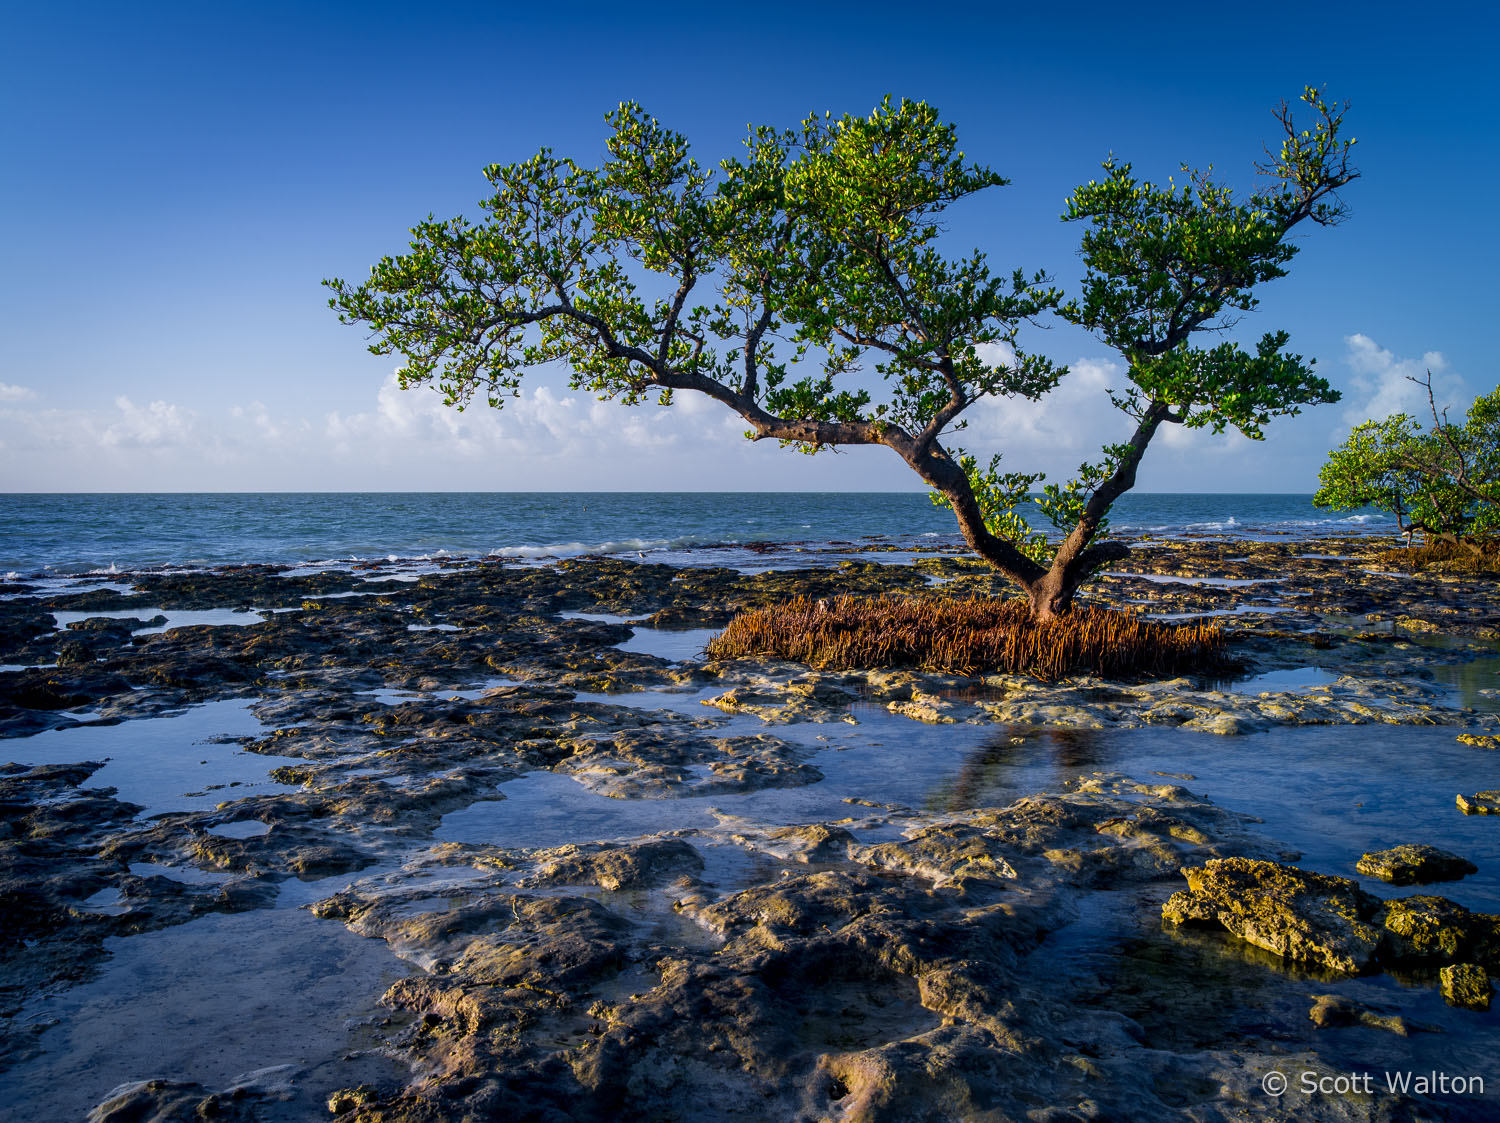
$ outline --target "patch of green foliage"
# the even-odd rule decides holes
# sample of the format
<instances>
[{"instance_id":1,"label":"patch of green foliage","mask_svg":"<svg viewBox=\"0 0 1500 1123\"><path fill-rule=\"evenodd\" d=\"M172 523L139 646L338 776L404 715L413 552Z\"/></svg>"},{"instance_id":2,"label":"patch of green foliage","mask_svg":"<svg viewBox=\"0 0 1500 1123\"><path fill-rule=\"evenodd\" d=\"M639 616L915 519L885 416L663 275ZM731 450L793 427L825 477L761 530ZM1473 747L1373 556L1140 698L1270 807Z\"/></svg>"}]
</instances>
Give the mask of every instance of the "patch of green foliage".
<instances>
[{"instance_id":1,"label":"patch of green foliage","mask_svg":"<svg viewBox=\"0 0 1500 1123\"><path fill-rule=\"evenodd\" d=\"M1320 472L1320 487L1313 500L1320 507L1344 510L1370 506L1393 514L1406 537L1421 532L1430 542L1463 545L1473 553L1487 553L1485 540L1500 535L1500 387L1474 401L1463 423L1454 423L1434 403L1430 372L1425 380L1414 380L1427 389L1432 421L1427 428L1409 414L1401 413L1357 425L1343 445L1332 451Z\"/></svg>"}]
</instances>

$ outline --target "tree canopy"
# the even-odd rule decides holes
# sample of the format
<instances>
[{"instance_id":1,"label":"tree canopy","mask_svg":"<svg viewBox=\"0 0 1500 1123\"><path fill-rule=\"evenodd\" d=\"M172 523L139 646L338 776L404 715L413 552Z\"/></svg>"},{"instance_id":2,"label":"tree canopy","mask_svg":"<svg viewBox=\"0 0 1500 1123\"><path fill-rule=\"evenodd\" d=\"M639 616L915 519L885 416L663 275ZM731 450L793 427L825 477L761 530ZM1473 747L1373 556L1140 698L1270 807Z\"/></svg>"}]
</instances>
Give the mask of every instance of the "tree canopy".
<instances>
[{"instance_id":1,"label":"tree canopy","mask_svg":"<svg viewBox=\"0 0 1500 1123\"><path fill-rule=\"evenodd\" d=\"M1474 401L1463 423L1452 423L1436 404L1429 373L1418 383L1426 389L1432 421L1428 429L1410 415L1401 413L1357 425L1344 445L1332 451L1320 474L1320 487L1313 500L1319 506L1343 510L1369 506L1392 513L1408 538L1419 532L1432 539L1451 542L1465 541L1477 548L1475 540L1500 534L1500 387Z\"/></svg>"},{"instance_id":2,"label":"tree canopy","mask_svg":"<svg viewBox=\"0 0 1500 1123\"><path fill-rule=\"evenodd\" d=\"M891 447L952 509L971 549L1026 589L1038 617L1065 611L1081 581L1126 549L1099 537L1110 504L1133 485L1140 457L1161 424L1237 429L1255 438L1268 420L1338 396L1273 332L1248 351L1229 341L1198 349L1191 340L1254 307L1254 286L1283 275L1296 249L1286 234L1305 219L1328 225L1343 216L1335 191L1355 177L1341 115L1311 88L1302 97L1318 116L1312 128L1298 131L1289 107L1278 111L1286 138L1264 168L1272 184L1242 201L1196 172L1182 187L1137 181L1129 164L1106 161L1104 179L1077 189L1063 218L1083 223L1083 291L1067 301L1041 271L992 271L983 252L951 257L938 246L945 208L1007 181L958 150L955 128L924 103L888 98L869 116L809 116L796 130L752 126L741 154L704 167L691 155L687 140L629 102L609 114L608 158L592 169L545 149L528 161L484 169L492 188L481 221L428 219L413 228L409 252L381 259L363 284L328 280L340 319L369 326L375 354L401 354L400 385L434 384L460 409L477 397L500 407L532 369L560 364L574 388L633 405L691 390L717 400L747 420L751 440L773 438L812 452L844 444ZM978 469L975 459L944 445L974 403L989 397L1041 398L1067 371L1019 345L1022 325L1054 312L1093 332L1126 357L1130 387L1114 402L1136 422L1134 434L1065 484L1047 487L1042 508L1065 535L1055 550L1027 528L1017 509L1041 476Z\"/></svg>"}]
</instances>

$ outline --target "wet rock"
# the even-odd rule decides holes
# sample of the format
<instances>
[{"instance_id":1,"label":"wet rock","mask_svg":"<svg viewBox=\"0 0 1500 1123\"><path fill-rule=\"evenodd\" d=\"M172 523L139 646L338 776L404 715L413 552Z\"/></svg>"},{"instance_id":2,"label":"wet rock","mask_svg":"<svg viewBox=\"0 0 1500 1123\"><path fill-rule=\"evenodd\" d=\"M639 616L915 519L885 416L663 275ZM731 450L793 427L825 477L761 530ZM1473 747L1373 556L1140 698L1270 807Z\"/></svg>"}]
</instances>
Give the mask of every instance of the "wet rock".
<instances>
[{"instance_id":1,"label":"wet rock","mask_svg":"<svg viewBox=\"0 0 1500 1123\"><path fill-rule=\"evenodd\" d=\"M1480 734L1462 733L1457 736L1457 741L1477 748L1494 749L1500 749L1500 734Z\"/></svg>"},{"instance_id":2,"label":"wet rock","mask_svg":"<svg viewBox=\"0 0 1500 1123\"><path fill-rule=\"evenodd\" d=\"M695 875L703 870L703 859L693 847L679 839L665 839L625 845L595 844L585 846L571 846L541 852L534 856L539 863L538 870L518 883L523 889L543 886L595 885L608 890L636 889L658 887L678 877Z\"/></svg>"},{"instance_id":3,"label":"wet rock","mask_svg":"<svg viewBox=\"0 0 1500 1123\"><path fill-rule=\"evenodd\" d=\"M595 733L558 743L555 771L567 773L597 793L611 797L660 799L746 792L765 788L798 786L819 781L823 773L801 761L809 750L767 734L722 738L701 736L700 730L713 728L712 722L688 720L667 710L645 715L640 711L613 711L624 727Z\"/></svg>"},{"instance_id":4,"label":"wet rock","mask_svg":"<svg viewBox=\"0 0 1500 1123\"><path fill-rule=\"evenodd\" d=\"M1451 1005L1478 1010L1489 1010L1493 988L1488 974L1483 967L1470 963L1458 963L1440 969L1441 990L1445 1000Z\"/></svg>"},{"instance_id":5,"label":"wet rock","mask_svg":"<svg viewBox=\"0 0 1500 1123\"><path fill-rule=\"evenodd\" d=\"M995 721L1011 724L1043 724L1087 728L1169 726L1222 735L1238 735L1287 724L1409 724L1458 723L1468 720L1462 712L1445 708L1442 691L1426 683L1345 677L1314 691L1269 691L1254 695L1199 689L1189 678L1134 684L1112 684L1082 676L1060 684L1005 682L1005 696L999 700L980 699L976 705Z\"/></svg>"},{"instance_id":6,"label":"wet rock","mask_svg":"<svg viewBox=\"0 0 1500 1123\"><path fill-rule=\"evenodd\" d=\"M0 736L8 737L25 735L62 724L72 724L72 719L59 716L54 712L95 704L109 697L130 692L131 684L124 677L90 662L80 666L29 669L0 675Z\"/></svg>"},{"instance_id":7,"label":"wet rock","mask_svg":"<svg viewBox=\"0 0 1500 1123\"><path fill-rule=\"evenodd\" d=\"M904 841L863 848L856 833L884 827L890 817L754 830L697 831L690 849L671 837L530 851L444 846L399 874L382 874L319 903L314 911L386 941L431 973L393 986L385 1001L414 1019L398 1041L424 1074L399 1092L350 1098L345 1114L363 1121L481 1114L600 1121L623 1117L746 1119L823 1117L827 1105L939 1117L955 1104L1022 1117L1035 1106L1037 1090L1077 1080L1076 1098L1100 1097L1111 1117L1149 1116L1165 1109L1149 1085L1082 1056L1059 1067L1050 1036L1067 1006L1019 979L1028 971L1056 974L1040 944L1074 915L1065 890L1076 874L1050 856L1065 842L1126 856L1090 859L1091 868L1132 868L1148 838L1186 853L1210 852L1227 837L1244 842L1237 819L1173 785L1139 785L1113 775L1093 778L1091 790L915 823ZM713 850L713 868L750 870L751 884L715 887L702 881L695 860ZM734 846L817 866L805 873L723 857ZM1075 1031L1088 1040L1139 1048L1115 1019ZM555 895L564 883L596 885L609 895L597 900ZM483 859L485 868L454 882L439 872ZM1003 864L1018 874L1002 894L988 880ZM1140 815L1141 832L1108 829ZM615 883L609 863L619 861L627 874Z\"/></svg>"},{"instance_id":8,"label":"wet rock","mask_svg":"<svg viewBox=\"0 0 1500 1123\"><path fill-rule=\"evenodd\" d=\"M1305 962L1339 973L1356 974L1373 966L1382 941L1381 929L1371 922L1381 903L1349 879L1308 872L1278 863L1240 858L1228 858L1209 861L1203 866L1182 871L1190 887L1173 895L1163 906L1163 920L1173 924L1217 924L1250 943L1288 959Z\"/></svg>"},{"instance_id":9,"label":"wet rock","mask_svg":"<svg viewBox=\"0 0 1500 1123\"><path fill-rule=\"evenodd\" d=\"M1456 798L1457 805L1460 811L1467 815L1493 815L1500 814L1500 790L1480 791L1471 796L1460 793Z\"/></svg>"},{"instance_id":10,"label":"wet rock","mask_svg":"<svg viewBox=\"0 0 1500 1123\"><path fill-rule=\"evenodd\" d=\"M51 634L55 626L52 614L39 608L34 604L12 599L0 600L0 657L6 662L12 662L33 641Z\"/></svg>"},{"instance_id":11,"label":"wet rock","mask_svg":"<svg viewBox=\"0 0 1500 1123\"><path fill-rule=\"evenodd\" d=\"M890 712L931 724L952 723L956 720L952 713L960 708L936 696L917 692L909 700L888 702L887 707Z\"/></svg>"},{"instance_id":12,"label":"wet rock","mask_svg":"<svg viewBox=\"0 0 1500 1123\"><path fill-rule=\"evenodd\" d=\"M1310 1018L1319 1029L1359 1026L1380 1029L1404 1037L1409 1036L1415 1028L1399 1015L1379 1012L1365 1005L1337 995L1326 994L1314 996L1314 1003L1309 1012Z\"/></svg>"},{"instance_id":13,"label":"wet rock","mask_svg":"<svg viewBox=\"0 0 1500 1123\"><path fill-rule=\"evenodd\" d=\"M998 886L1005 881L1019 876L1005 856L1006 851L1014 852L1017 839L1012 832L988 830L982 819L977 821L946 823L913 830L904 841L859 848L852 852L855 860L876 869L907 874L925 879L936 887L951 884L986 883Z\"/></svg>"},{"instance_id":14,"label":"wet rock","mask_svg":"<svg viewBox=\"0 0 1500 1123\"><path fill-rule=\"evenodd\" d=\"M166 1080L146 1080L127 1084L113 1090L105 1101L94 1108L88 1115L88 1123L179 1123L183 1121L210 1120L248 1121L263 1118L264 1097L249 1089L242 1088L226 1093L213 1093L201 1084Z\"/></svg>"},{"instance_id":15,"label":"wet rock","mask_svg":"<svg viewBox=\"0 0 1500 1123\"><path fill-rule=\"evenodd\" d=\"M819 823L771 830L764 837L749 839L737 834L735 839L782 858L807 863L847 860L856 844L855 837L844 827Z\"/></svg>"},{"instance_id":16,"label":"wet rock","mask_svg":"<svg viewBox=\"0 0 1500 1123\"><path fill-rule=\"evenodd\" d=\"M764 721L782 723L807 722L856 721L849 712L849 704L855 700L852 692L817 681L781 683L768 680L749 685L737 686L720 695L703 700L703 705L715 707L727 713L753 715Z\"/></svg>"},{"instance_id":17,"label":"wet rock","mask_svg":"<svg viewBox=\"0 0 1500 1123\"><path fill-rule=\"evenodd\" d=\"M1386 901L1375 918L1384 930L1383 957L1391 961L1404 962L1469 960L1500 966L1500 916L1472 912L1446 898L1422 895Z\"/></svg>"},{"instance_id":18,"label":"wet rock","mask_svg":"<svg viewBox=\"0 0 1500 1123\"><path fill-rule=\"evenodd\" d=\"M849 721L856 700L936 720L1121 728L1165 725L1232 735L1290 723L1474 723L1440 688L1410 675L1462 656L1395 639L1389 620L1418 614L1454 637L1500 622L1494 583L1447 586L1368 579L1344 562L1292 564L1290 545L1203 542L1141 549L1143 572L1278 578L1261 599L1297 592L1310 611L1229 619L1236 656L1265 667L1316 665L1342 676L1326 689L1239 694L1202 681L1038 683L1021 675L974 680L904 671L831 672L757 660L675 666L616 648L627 627L559 618L560 610L605 611L668 626L719 626L742 607L802 595L925 589L929 573L950 580L943 592L1004 595L1003 581L964 558L747 575L594 558L530 567L456 561L416 582L360 581L382 571L286 577L274 567L140 576L143 603L173 608L300 607L249 627L187 628L128 643L128 624L69 630L97 662L0 674L0 731L27 732L69 722L72 704L122 719L214 698L251 697L268 730L245 747L297 759L276 774L289 788L146 824L110 817L107 794L38 789L24 796L13 840L37 849L9 870L43 909L18 913L28 933L58 932L0 962L7 984L86 973L104 940L215 909L265 907L285 877L346 873L375 860L383 871L321 901L313 911L387 943L419 972L387 992L392 1015L380 1048L413 1065L406 1086L346 1089L331 1108L356 1120L707 1118L1219 1118L1224 1103L1261 1104L1260 1075L1288 1059L1283 1041L1260 1047L1261 1024L1172 1039L1126 1002L1131 986L1091 988L1092 956L1067 951L1073 921L1136 906L1189 863L1272 852L1237 819L1176 786L1094 775L1068 791L954 814L862 803L870 817L782 826L720 812L716 829L541 849L428 844L444 813L491 798L525 770L549 768L619 799L731 793L815 781L805 748L773 737L721 737L723 717L629 708L627 692L715 683L720 709L776 721ZM1413 899L1357 919L1377 934L1380 960L1415 962L1420 975L1452 949L1476 964L1489 963L1485 919ZM1244 604L1240 591L1148 582L1136 577L1090 587L1104 603L1148 599L1169 612ZM58 641L45 610L0 601L0 642L15 623L15 664L52 662ZM136 860L237 872L202 887L126 872ZM1340 945L1298 910L1328 903L1306 890L1276 923L1306 923L1331 958ZM121 611L131 600L103 590L52 607ZM227 839L206 828L253 818L270 828L258 838ZM99 891L117 893L119 916L79 909ZM1335 611L1354 621L1345 634L1310 632ZM146 1096L120 1108L147 1119L162 1106ZM1272 922L1267 942L1301 946ZM11 687L55 682L32 697ZM583 689L620 697L578 702Z\"/></svg>"},{"instance_id":19,"label":"wet rock","mask_svg":"<svg viewBox=\"0 0 1500 1123\"><path fill-rule=\"evenodd\" d=\"M93 913L80 907L96 893L118 887L123 872L119 865L98 856L101 842L134 818L140 807L113 799L113 789L90 789L81 787L102 763L28 766L14 764L0 765L0 1015L7 1015L21 999L62 979L84 977L103 954L103 940L122 931L129 920L118 914ZM0 1033L0 1065L6 1049L18 1044Z\"/></svg>"},{"instance_id":20,"label":"wet rock","mask_svg":"<svg viewBox=\"0 0 1500 1123\"><path fill-rule=\"evenodd\" d=\"M1456 880L1477 872L1477 867L1471 862L1457 855L1423 844L1404 844L1390 849L1364 854L1355 865L1358 872L1399 886Z\"/></svg>"},{"instance_id":21,"label":"wet rock","mask_svg":"<svg viewBox=\"0 0 1500 1123\"><path fill-rule=\"evenodd\" d=\"M1176 893L1163 905L1163 920L1171 924L1204 924L1220 926L1243 939L1278 956L1340 974L1362 973L1381 964L1450 962L1461 959L1487 964L1500 963L1500 916L1474 913L1442 897L1416 896L1383 902L1361 890L1353 881L1270 862L1241 858L1208 861L1202 868L1184 870L1190 889Z\"/></svg>"},{"instance_id":22,"label":"wet rock","mask_svg":"<svg viewBox=\"0 0 1500 1123\"><path fill-rule=\"evenodd\" d=\"M378 1105L381 1098L377 1090L366 1085L353 1088L340 1089L329 1096L326 1102L327 1110L334 1115L342 1115L358 1109Z\"/></svg>"},{"instance_id":23,"label":"wet rock","mask_svg":"<svg viewBox=\"0 0 1500 1123\"><path fill-rule=\"evenodd\" d=\"M201 867L258 877L291 875L303 880L314 880L334 874L351 872L367 867L376 861L375 855L319 828L285 820L277 821L264 833L247 837L228 837L195 828L204 820L197 819L179 844L190 860ZM139 852L152 853L147 836L112 844L112 853L121 853L127 845Z\"/></svg>"}]
</instances>

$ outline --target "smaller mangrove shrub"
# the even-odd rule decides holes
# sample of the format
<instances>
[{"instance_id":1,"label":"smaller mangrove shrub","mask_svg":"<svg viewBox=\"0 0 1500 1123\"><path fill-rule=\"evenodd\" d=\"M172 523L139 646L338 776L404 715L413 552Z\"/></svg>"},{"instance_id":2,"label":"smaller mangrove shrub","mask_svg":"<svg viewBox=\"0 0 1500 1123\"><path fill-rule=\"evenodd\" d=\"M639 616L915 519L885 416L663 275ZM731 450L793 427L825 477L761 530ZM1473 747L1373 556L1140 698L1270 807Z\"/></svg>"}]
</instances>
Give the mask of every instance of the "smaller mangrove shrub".
<instances>
[{"instance_id":1,"label":"smaller mangrove shrub","mask_svg":"<svg viewBox=\"0 0 1500 1123\"><path fill-rule=\"evenodd\" d=\"M1027 600L933 599L884 595L871 598L844 596L821 600L804 597L740 613L705 648L711 660L750 656L789 659L822 668L909 667L964 674L992 671L1027 673L1051 681L1077 671L1109 676L1201 670L1219 663L1223 648L1222 630L1210 624L1165 625L1128 613L1081 605L1061 616L1039 621L1032 617Z\"/></svg>"},{"instance_id":2,"label":"smaller mangrove shrub","mask_svg":"<svg viewBox=\"0 0 1500 1123\"><path fill-rule=\"evenodd\" d=\"M1444 561L1464 551L1476 559L1476 572L1493 568L1484 561L1500 535L1500 387L1474 400L1463 423L1449 420L1448 410L1437 407L1430 370L1423 379L1410 379L1426 392L1431 423L1427 426L1404 412L1356 426L1343 446L1333 450L1320 472L1320 488L1313 500L1320 507L1348 510L1367 505L1393 514L1409 545L1419 532L1429 547L1443 547L1424 557L1409 555L1409 560L1420 562Z\"/></svg>"}]
</instances>

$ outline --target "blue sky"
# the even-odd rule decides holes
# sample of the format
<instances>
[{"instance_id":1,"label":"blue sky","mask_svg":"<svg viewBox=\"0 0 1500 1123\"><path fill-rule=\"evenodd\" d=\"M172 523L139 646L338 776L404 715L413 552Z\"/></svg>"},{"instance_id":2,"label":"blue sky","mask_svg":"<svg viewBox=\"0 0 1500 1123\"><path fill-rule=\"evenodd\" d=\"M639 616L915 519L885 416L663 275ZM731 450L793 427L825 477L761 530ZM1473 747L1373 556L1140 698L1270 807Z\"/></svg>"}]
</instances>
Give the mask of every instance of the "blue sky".
<instances>
[{"instance_id":1,"label":"blue sky","mask_svg":"<svg viewBox=\"0 0 1500 1123\"><path fill-rule=\"evenodd\" d=\"M602 152L604 111L630 98L689 136L705 161L733 152L749 121L790 125L810 111L867 112L886 92L931 102L958 126L964 149L1014 181L950 211L952 246L984 248L997 268L1041 268L1076 286L1076 229L1056 221L1066 195L1112 150L1155 179L1188 162L1252 187L1251 163L1276 132L1270 109L1312 82L1349 101L1362 178L1346 192L1354 214L1343 227L1309 233L1290 277L1268 286L1244 336L1284 327L1347 399L1272 427L1266 444L1198 435L1153 446L1140 477L1144 490L1312 490L1323 453L1360 417L1415 405L1403 376L1430 367L1455 406L1500 382L1492 354L1496 97L1490 62L1496 18L1481 5L1322 5L1315 11L1220 5L924 5L437 4L12 4L0 19L0 205L7 249L0 279L0 488L8 490L912 489L918 482L887 449L813 458L736 440L743 425L708 403L631 410L570 395L545 378L513 409L452 414L427 393L394 390L391 359L376 357L325 308L324 276L360 277L425 214L475 213L483 164L524 159L544 144L591 163ZM1075 371L1044 408L994 405L977 417L965 442L979 451L1004 450L1012 467L1064 471L1120 435L1102 391L1119 372L1098 342L1060 326L1028 340Z\"/></svg>"}]
</instances>

